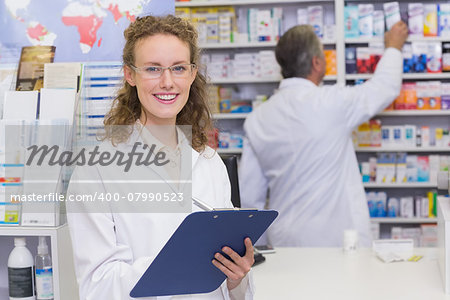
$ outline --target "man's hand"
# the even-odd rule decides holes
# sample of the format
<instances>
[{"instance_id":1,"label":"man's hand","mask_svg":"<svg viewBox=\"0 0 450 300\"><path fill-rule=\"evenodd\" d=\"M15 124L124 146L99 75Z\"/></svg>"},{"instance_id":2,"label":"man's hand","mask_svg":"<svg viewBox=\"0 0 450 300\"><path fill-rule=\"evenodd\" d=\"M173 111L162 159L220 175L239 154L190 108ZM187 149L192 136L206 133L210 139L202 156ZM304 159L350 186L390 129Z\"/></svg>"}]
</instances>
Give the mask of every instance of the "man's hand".
<instances>
[{"instance_id":1,"label":"man's hand","mask_svg":"<svg viewBox=\"0 0 450 300\"><path fill-rule=\"evenodd\" d=\"M393 25L389 31L385 33L385 48L393 47L401 51L404 44L408 36L408 28L406 24L402 21L400 21Z\"/></svg>"},{"instance_id":2,"label":"man's hand","mask_svg":"<svg viewBox=\"0 0 450 300\"><path fill-rule=\"evenodd\" d=\"M211 262L227 276L227 286L229 290L231 290L238 286L249 271L254 263L254 253L253 246L251 240L247 237L244 241L246 248L246 254L242 257L237 253L229 247L223 247L222 251L229 256L231 260L228 259L219 253L215 253L215 258Z\"/></svg>"}]
</instances>

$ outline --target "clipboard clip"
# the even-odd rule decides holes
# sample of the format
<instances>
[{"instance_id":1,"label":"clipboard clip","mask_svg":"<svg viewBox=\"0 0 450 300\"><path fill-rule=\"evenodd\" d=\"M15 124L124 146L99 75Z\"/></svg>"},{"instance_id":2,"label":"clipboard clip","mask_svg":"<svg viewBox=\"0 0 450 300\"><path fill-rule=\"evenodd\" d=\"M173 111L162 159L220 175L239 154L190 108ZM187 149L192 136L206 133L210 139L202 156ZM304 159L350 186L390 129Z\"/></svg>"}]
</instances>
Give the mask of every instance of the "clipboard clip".
<instances>
[{"instance_id":1,"label":"clipboard clip","mask_svg":"<svg viewBox=\"0 0 450 300\"><path fill-rule=\"evenodd\" d=\"M208 204L198 199L199 198L192 197L192 199L195 205L201 209L205 211L222 211L233 210L237 211L242 210L251 211L255 210L256 211L258 209L251 209L229 208L214 208L212 207Z\"/></svg>"}]
</instances>

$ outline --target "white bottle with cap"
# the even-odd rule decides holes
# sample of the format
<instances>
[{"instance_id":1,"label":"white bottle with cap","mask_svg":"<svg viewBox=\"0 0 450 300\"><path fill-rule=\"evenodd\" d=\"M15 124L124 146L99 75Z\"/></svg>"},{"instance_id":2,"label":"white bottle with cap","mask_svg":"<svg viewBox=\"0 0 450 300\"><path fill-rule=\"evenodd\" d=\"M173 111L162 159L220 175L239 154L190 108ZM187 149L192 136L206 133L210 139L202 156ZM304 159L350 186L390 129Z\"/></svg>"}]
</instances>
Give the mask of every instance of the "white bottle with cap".
<instances>
[{"instance_id":1,"label":"white bottle with cap","mask_svg":"<svg viewBox=\"0 0 450 300\"><path fill-rule=\"evenodd\" d=\"M45 237L41 236L39 238L38 253L35 259L36 273L36 294L37 300L54 300L53 291L53 278L51 257L50 257Z\"/></svg>"},{"instance_id":2,"label":"white bottle with cap","mask_svg":"<svg viewBox=\"0 0 450 300\"><path fill-rule=\"evenodd\" d=\"M351 229L345 229L344 232L343 243L343 247L344 253L350 254L356 252L358 244L358 234L357 230Z\"/></svg>"},{"instance_id":3,"label":"white bottle with cap","mask_svg":"<svg viewBox=\"0 0 450 300\"><path fill-rule=\"evenodd\" d=\"M32 255L26 247L26 239L23 237L13 239L15 247L10 254L8 260L8 273L9 295L9 300L35 300L33 278L33 268L34 264Z\"/></svg>"}]
</instances>

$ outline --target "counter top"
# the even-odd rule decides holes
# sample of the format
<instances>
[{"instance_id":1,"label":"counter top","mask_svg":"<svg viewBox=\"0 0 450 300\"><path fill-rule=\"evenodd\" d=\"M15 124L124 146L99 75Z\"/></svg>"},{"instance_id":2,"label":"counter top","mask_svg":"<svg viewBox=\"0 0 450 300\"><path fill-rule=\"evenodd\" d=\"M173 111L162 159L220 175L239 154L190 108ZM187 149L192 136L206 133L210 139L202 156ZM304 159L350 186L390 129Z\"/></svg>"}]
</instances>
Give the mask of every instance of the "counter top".
<instances>
[{"instance_id":1,"label":"counter top","mask_svg":"<svg viewBox=\"0 0 450 300\"><path fill-rule=\"evenodd\" d=\"M323 299L344 300L392 300L427 300L450 299L450 295L445 295L437 260L437 248L416 248L413 254L425 256L418 262L404 262L384 263L375 256L371 249L359 249L353 254L344 254L341 248L276 248L276 254L265 254L266 261L260 265L253 267L253 273L256 291L255 300L294 299L318 300Z\"/></svg>"}]
</instances>

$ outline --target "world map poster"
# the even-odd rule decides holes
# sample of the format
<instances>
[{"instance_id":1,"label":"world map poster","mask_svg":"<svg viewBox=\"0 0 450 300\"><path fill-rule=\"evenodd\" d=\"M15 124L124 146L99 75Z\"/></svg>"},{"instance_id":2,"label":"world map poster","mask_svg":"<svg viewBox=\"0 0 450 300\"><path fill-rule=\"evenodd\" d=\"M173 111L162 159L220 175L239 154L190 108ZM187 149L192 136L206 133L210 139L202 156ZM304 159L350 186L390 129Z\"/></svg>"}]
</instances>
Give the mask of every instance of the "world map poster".
<instances>
[{"instance_id":1,"label":"world map poster","mask_svg":"<svg viewBox=\"0 0 450 300\"><path fill-rule=\"evenodd\" d=\"M126 27L139 16L150 15L161 15L174 14L174 0L34 0L0 0L0 27L2 31L0 35L0 64L13 64L18 62L21 47L39 45L56 46L55 62L120 61L124 41L123 32Z\"/></svg>"}]
</instances>

